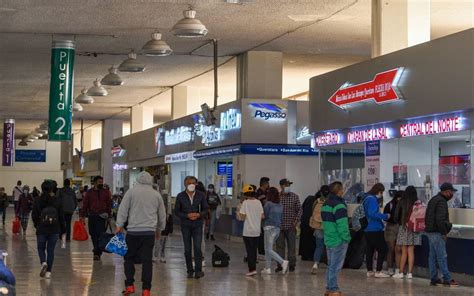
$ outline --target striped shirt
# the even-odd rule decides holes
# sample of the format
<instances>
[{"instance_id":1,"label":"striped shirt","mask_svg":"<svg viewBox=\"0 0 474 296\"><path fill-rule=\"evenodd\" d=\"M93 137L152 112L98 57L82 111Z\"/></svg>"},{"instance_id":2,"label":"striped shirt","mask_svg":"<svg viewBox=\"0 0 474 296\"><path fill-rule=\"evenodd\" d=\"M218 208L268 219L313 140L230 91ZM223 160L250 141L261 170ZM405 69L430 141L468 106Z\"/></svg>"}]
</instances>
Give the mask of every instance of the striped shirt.
<instances>
[{"instance_id":1,"label":"striped shirt","mask_svg":"<svg viewBox=\"0 0 474 296\"><path fill-rule=\"evenodd\" d=\"M328 198L324 204L321 210L321 216L323 223L324 235L324 239L325 245L329 248L339 247L338 246L344 243L349 243L351 239L349 228L347 209L345 202L342 198L332 194L330 194Z\"/></svg>"},{"instance_id":2,"label":"striped shirt","mask_svg":"<svg viewBox=\"0 0 474 296\"><path fill-rule=\"evenodd\" d=\"M280 202L283 207L283 214L281 226L281 230L286 230L293 229L300 220L302 215L302 209L299 197L296 193L291 192L289 193L281 193L280 198Z\"/></svg>"}]
</instances>

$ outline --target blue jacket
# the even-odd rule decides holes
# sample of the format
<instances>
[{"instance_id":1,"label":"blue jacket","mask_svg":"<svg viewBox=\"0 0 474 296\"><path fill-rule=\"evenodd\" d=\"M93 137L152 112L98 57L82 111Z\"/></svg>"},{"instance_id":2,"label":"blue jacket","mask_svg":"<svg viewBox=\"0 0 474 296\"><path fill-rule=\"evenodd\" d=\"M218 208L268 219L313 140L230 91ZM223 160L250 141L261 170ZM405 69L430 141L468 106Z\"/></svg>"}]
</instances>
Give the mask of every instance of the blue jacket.
<instances>
[{"instance_id":1,"label":"blue jacket","mask_svg":"<svg viewBox=\"0 0 474 296\"><path fill-rule=\"evenodd\" d=\"M189 197L185 190L184 192L179 193L176 199L175 210L175 214L180 218L182 226L195 226L202 225L204 219L207 217L208 209L209 208L207 203L205 194L199 191L195 191L192 205ZM200 218L194 221L190 220L187 216L189 213L200 213Z\"/></svg>"},{"instance_id":2,"label":"blue jacket","mask_svg":"<svg viewBox=\"0 0 474 296\"><path fill-rule=\"evenodd\" d=\"M279 228L281 224L283 212L283 206L280 204L276 204L272 202L268 201L265 203L264 210L264 217L263 226L273 226Z\"/></svg>"},{"instance_id":3,"label":"blue jacket","mask_svg":"<svg viewBox=\"0 0 474 296\"><path fill-rule=\"evenodd\" d=\"M384 225L383 221L388 219L388 214L384 214L380 213L379 203L376 196L372 195L368 195L363 201L365 215L368 221L368 227L363 231L368 232L377 232L384 231Z\"/></svg>"}]
</instances>

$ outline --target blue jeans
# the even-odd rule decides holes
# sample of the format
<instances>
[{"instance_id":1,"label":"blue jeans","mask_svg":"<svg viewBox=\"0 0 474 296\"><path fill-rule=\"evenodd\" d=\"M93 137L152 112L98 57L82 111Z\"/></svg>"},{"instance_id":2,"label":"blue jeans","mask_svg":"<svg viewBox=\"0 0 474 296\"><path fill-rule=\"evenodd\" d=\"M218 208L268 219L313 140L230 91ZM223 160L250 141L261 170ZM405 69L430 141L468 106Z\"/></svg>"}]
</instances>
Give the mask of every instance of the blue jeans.
<instances>
[{"instance_id":1,"label":"blue jeans","mask_svg":"<svg viewBox=\"0 0 474 296\"><path fill-rule=\"evenodd\" d=\"M210 211L210 218L209 229L209 233L210 235L214 235L216 222L217 220L217 210L215 209Z\"/></svg>"},{"instance_id":2,"label":"blue jeans","mask_svg":"<svg viewBox=\"0 0 474 296\"><path fill-rule=\"evenodd\" d=\"M0 212L2 215L2 220L3 224L5 224L6 214L6 208L0 208Z\"/></svg>"},{"instance_id":3,"label":"blue jeans","mask_svg":"<svg viewBox=\"0 0 474 296\"><path fill-rule=\"evenodd\" d=\"M339 289L337 281L338 275L343 266L348 246L347 242L335 247L331 248L327 247L328 266L326 274L327 280L327 285L326 289L331 292L335 292L339 291Z\"/></svg>"},{"instance_id":4,"label":"blue jeans","mask_svg":"<svg viewBox=\"0 0 474 296\"><path fill-rule=\"evenodd\" d=\"M38 253L40 261L41 264L45 262L46 262L48 266L47 269L48 272L51 272L54 260L54 252L56 244L59 238L59 234L50 234L48 235L37 235L37 245Z\"/></svg>"},{"instance_id":5,"label":"blue jeans","mask_svg":"<svg viewBox=\"0 0 474 296\"><path fill-rule=\"evenodd\" d=\"M196 223L191 225L182 225L181 228L184 246L186 263L188 273L194 272L202 272L202 252L201 248L203 233L203 227L202 223L198 224ZM195 269L193 269L193 264L192 260L193 254L193 248L194 250Z\"/></svg>"},{"instance_id":6,"label":"blue jeans","mask_svg":"<svg viewBox=\"0 0 474 296\"><path fill-rule=\"evenodd\" d=\"M316 230L315 229L314 234L316 245L313 258L313 262L318 263L320 263L322 254L324 247L324 235L322 230Z\"/></svg>"},{"instance_id":7,"label":"blue jeans","mask_svg":"<svg viewBox=\"0 0 474 296\"><path fill-rule=\"evenodd\" d=\"M273 247L280 234L280 228L278 227L270 226L266 226L265 228L264 226L265 254L265 258L266 262L265 266L266 270L271 268L272 259L276 261L277 263L281 265L282 264L284 260L278 253L273 250Z\"/></svg>"},{"instance_id":8,"label":"blue jeans","mask_svg":"<svg viewBox=\"0 0 474 296\"><path fill-rule=\"evenodd\" d=\"M434 281L438 280L438 271L437 266L438 266L443 276L443 280L447 282L452 280L450 273L448 269L447 260L446 243L440 233L426 233L429 240L429 267L431 280Z\"/></svg>"}]
</instances>

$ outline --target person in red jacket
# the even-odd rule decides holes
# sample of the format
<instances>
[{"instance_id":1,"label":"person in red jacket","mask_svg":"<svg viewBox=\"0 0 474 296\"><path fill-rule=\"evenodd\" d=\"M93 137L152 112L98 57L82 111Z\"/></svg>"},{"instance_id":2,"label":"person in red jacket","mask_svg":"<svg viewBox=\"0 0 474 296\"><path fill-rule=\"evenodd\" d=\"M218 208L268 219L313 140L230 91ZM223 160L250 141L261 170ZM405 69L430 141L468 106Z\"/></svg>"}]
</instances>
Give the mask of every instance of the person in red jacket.
<instances>
[{"instance_id":1,"label":"person in red jacket","mask_svg":"<svg viewBox=\"0 0 474 296\"><path fill-rule=\"evenodd\" d=\"M83 205L80 212L81 221L84 221L85 217L88 217L88 222L89 234L90 234L94 249L94 260L99 261L103 252L99 248L99 238L102 233L106 232L106 224L111 216L112 203L111 192L103 187L103 179L100 175L93 179L94 187L85 194L83 201Z\"/></svg>"}]
</instances>

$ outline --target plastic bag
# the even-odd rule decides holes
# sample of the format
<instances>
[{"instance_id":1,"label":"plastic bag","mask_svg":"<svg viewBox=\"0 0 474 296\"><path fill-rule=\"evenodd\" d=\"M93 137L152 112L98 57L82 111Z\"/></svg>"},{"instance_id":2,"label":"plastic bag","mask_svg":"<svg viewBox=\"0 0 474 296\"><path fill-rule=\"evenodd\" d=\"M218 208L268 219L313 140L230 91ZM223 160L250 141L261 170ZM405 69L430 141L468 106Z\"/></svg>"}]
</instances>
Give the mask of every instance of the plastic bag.
<instances>
[{"instance_id":1,"label":"plastic bag","mask_svg":"<svg viewBox=\"0 0 474 296\"><path fill-rule=\"evenodd\" d=\"M117 254L121 256L125 256L128 250L127 243L126 245L125 235L121 232L119 232L112 238L108 244L107 243L106 249L108 252Z\"/></svg>"},{"instance_id":2,"label":"plastic bag","mask_svg":"<svg viewBox=\"0 0 474 296\"><path fill-rule=\"evenodd\" d=\"M19 234L20 232L20 227L21 229L20 222L20 221L18 217L16 218L12 221L12 233L15 234Z\"/></svg>"},{"instance_id":3,"label":"plastic bag","mask_svg":"<svg viewBox=\"0 0 474 296\"><path fill-rule=\"evenodd\" d=\"M106 231L105 233L102 233L99 237L99 249L104 252L109 253L111 253L105 248L114 236L111 226L112 225L108 222L106 227ZM109 232L107 232L107 231L111 231Z\"/></svg>"},{"instance_id":4,"label":"plastic bag","mask_svg":"<svg viewBox=\"0 0 474 296\"><path fill-rule=\"evenodd\" d=\"M78 241L84 241L88 240L88 236L84 223L81 222L81 221L77 221L74 223L73 230L73 240Z\"/></svg>"}]
</instances>

